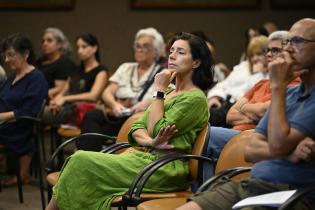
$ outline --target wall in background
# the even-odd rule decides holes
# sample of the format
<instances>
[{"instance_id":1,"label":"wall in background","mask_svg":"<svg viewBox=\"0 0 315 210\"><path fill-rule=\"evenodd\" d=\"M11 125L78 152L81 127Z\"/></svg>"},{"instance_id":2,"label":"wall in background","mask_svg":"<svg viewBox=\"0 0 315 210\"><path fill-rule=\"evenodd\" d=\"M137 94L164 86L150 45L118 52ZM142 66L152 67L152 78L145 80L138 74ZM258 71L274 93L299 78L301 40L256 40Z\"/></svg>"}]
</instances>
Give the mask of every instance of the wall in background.
<instances>
[{"instance_id":1,"label":"wall in background","mask_svg":"<svg viewBox=\"0 0 315 210\"><path fill-rule=\"evenodd\" d=\"M56 10L4 9L0 10L1 27L0 32L0 38L14 32L27 32L33 41L36 49L38 50L43 30L49 26L53 26L61 28L69 38L75 50L74 40L76 36L83 32L90 32L96 35L99 39L101 46L101 59L111 70L115 70L121 63L133 60L132 46L135 33L141 28L152 26L156 28L162 33L184 31L203 30L216 44L218 60L225 62L230 68L238 63L244 44L244 32L247 27L253 24L261 24L267 21L273 21L277 23L281 29L288 29L297 20L304 17L315 17L315 10L310 8L304 9L296 9L278 10L270 9L270 4L268 0L261 1L260 9L148 9L136 10L131 8L129 0L106 1L102 0L76 0L75 7L71 10ZM76 52L72 57L77 61Z\"/></svg>"}]
</instances>

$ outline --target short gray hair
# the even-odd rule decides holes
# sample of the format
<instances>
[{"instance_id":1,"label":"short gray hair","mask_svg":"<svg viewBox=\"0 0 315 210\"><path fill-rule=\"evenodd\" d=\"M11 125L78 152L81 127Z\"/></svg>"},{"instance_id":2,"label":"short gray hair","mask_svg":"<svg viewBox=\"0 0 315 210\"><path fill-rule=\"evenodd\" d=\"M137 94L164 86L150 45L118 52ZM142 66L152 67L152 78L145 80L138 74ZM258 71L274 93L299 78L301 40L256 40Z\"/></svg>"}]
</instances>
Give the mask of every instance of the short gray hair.
<instances>
[{"instance_id":1,"label":"short gray hair","mask_svg":"<svg viewBox=\"0 0 315 210\"><path fill-rule=\"evenodd\" d=\"M43 32L46 33L51 33L57 41L57 42L61 44L61 50L62 54L69 54L71 51L71 46L69 41L62 31L58 28L53 27L49 27Z\"/></svg>"},{"instance_id":2,"label":"short gray hair","mask_svg":"<svg viewBox=\"0 0 315 210\"><path fill-rule=\"evenodd\" d=\"M156 57L155 60L158 61L161 57L165 56L165 48L163 36L154 28L152 27L150 27L148 28L141 29L136 33L135 38L135 42L142 36L150 36L153 38L154 48L156 53Z\"/></svg>"},{"instance_id":3,"label":"short gray hair","mask_svg":"<svg viewBox=\"0 0 315 210\"><path fill-rule=\"evenodd\" d=\"M268 42L270 43L272 41L276 40L280 40L280 41L286 38L287 37L289 32L284 30L280 30L282 31L276 31L272 33L268 36Z\"/></svg>"}]
</instances>

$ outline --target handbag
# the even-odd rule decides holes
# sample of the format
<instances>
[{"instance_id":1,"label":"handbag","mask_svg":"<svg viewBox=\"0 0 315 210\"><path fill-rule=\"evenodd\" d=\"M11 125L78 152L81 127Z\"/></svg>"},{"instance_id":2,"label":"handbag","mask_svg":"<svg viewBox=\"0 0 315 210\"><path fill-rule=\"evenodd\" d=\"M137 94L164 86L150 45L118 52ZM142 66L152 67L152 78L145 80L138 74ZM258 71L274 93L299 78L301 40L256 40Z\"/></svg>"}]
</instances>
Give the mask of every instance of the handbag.
<instances>
[{"instance_id":1,"label":"handbag","mask_svg":"<svg viewBox=\"0 0 315 210\"><path fill-rule=\"evenodd\" d=\"M58 124L71 124L80 127L81 124L85 113L88 111L93 110L96 108L96 103L94 102L76 102L74 103L69 103L65 104L62 110L58 114L55 119L55 122Z\"/></svg>"}]
</instances>

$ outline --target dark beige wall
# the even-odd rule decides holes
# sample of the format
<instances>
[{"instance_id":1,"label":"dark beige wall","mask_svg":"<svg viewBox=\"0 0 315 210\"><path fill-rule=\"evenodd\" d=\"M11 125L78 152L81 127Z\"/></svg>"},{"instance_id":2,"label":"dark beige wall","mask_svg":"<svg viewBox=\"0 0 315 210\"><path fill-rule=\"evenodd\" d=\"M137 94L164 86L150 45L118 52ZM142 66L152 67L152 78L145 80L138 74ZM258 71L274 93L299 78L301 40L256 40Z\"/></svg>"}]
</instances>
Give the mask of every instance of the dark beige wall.
<instances>
[{"instance_id":1,"label":"dark beige wall","mask_svg":"<svg viewBox=\"0 0 315 210\"><path fill-rule=\"evenodd\" d=\"M17 10L0 10L0 16L1 24L0 35L1 37L14 32L27 32L31 37L37 50L38 48L42 32L46 27L51 26L60 27L66 34L74 45L75 36L83 32L91 32L98 36L102 48L101 53L102 60L110 69L115 70L120 63L133 60L132 51L133 38L138 29L145 27L152 26L156 28L161 32L202 30L216 43L218 58L226 63L231 67L237 63L241 53L244 41L243 35L246 28L250 25L255 23L260 24L268 20L275 21L281 28L286 29L295 21L304 17L315 17L314 9L284 11L286 10L271 10L269 7L269 1L263 0L259 10L183 10L132 10L129 5L129 0L117 0L113 1L105 0L77 0L76 4L74 9L69 11L55 11ZM77 60L75 52L73 56L75 60Z\"/></svg>"}]
</instances>

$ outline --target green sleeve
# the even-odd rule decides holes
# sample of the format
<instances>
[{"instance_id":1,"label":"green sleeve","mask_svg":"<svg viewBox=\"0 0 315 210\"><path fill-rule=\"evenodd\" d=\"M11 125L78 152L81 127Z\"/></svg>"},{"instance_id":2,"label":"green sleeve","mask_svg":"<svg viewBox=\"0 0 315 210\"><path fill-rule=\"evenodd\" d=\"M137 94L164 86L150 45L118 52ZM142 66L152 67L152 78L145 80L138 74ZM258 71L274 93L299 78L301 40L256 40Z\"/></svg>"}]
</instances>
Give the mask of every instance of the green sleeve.
<instances>
[{"instance_id":1,"label":"green sleeve","mask_svg":"<svg viewBox=\"0 0 315 210\"><path fill-rule=\"evenodd\" d=\"M163 117L155 124L154 129L153 135L156 136L159 132L160 129L169 125L175 124L179 132L174 136L181 136L181 135L199 127L200 129L205 125L209 118L209 114L206 97L202 95L183 94L175 99L174 103L166 107L165 113Z\"/></svg>"},{"instance_id":2,"label":"green sleeve","mask_svg":"<svg viewBox=\"0 0 315 210\"><path fill-rule=\"evenodd\" d=\"M181 136L194 133L194 135L189 137L193 140L195 136L195 131L201 130L203 126L207 123L209 118L209 114L206 97L201 91L199 92L194 91L193 93L185 93L175 97L169 101L167 101L164 105L165 112L163 117L155 124L153 134L153 138L159 133L160 129L169 125L175 124L178 130L177 134L173 137L176 139ZM147 121L148 113L152 110L149 108L140 119L135 122L131 128L128 137L129 143L133 146L139 146L136 141L132 138L132 134L135 130L140 129L147 129Z\"/></svg>"}]
</instances>

